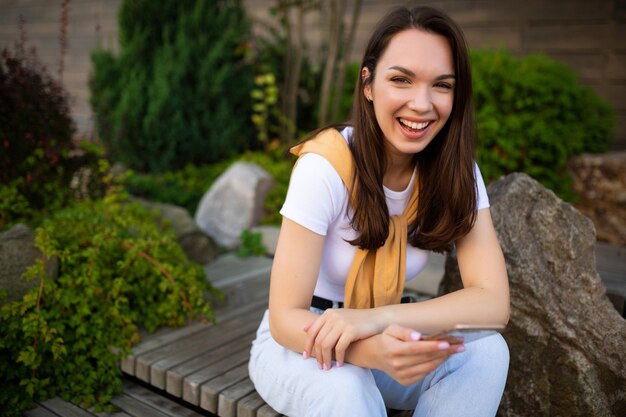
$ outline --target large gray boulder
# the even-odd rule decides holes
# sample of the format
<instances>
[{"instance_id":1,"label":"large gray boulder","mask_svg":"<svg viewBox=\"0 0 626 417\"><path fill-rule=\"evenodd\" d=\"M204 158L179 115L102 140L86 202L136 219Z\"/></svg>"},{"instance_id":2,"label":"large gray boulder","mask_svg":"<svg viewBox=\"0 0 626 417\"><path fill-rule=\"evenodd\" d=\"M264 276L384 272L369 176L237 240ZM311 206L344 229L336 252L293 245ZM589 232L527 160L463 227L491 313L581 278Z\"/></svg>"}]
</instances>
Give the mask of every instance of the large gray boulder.
<instances>
[{"instance_id":1,"label":"large gray boulder","mask_svg":"<svg viewBox=\"0 0 626 417\"><path fill-rule=\"evenodd\" d=\"M488 189L494 223L506 260L511 292L511 318L504 335L510 348L511 360L507 384L498 415L510 417L545 416L626 416L626 321L617 312L606 296L606 289L596 271L594 256L595 234L592 222L525 174L511 174L492 184ZM458 266L453 253L447 261L445 274L441 287L441 294L461 288Z\"/></svg>"},{"instance_id":2,"label":"large gray boulder","mask_svg":"<svg viewBox=\"0 0 626 417\"><path fill-rule=\"evenodd\" d=\"M9 302L21 299L31 288L39 285L39 281L35 280L28 281L21 278L26 270L42 257L41 253L35 246L35 236L33 231L25 225L21 224L17 224L7 231L0 233L0 288L6 290L9 295L5 298L0 300L0 305ZM46 262L46 277L56 279L58 269L56 257Z\"/></svg>"},{"instance_id":3,"label":"large gray boulder","mask_svg":"<svg viewBox=\"0 0 626 417\"><path fill-rule=\"evenodd\" d=\"M274 184L272 177L260 167L254 164L242 162L237 162L219 177L201 200L195 215L195 221L202 230L212 237L219 244L229 249L234 249L240 244L239 237L242 232L249 229L253 226L257 225L263 214L263 207L266 193Z\"/></svg>"},{"instance_id":4,"label":"large gray boulder","mask_svg":"<svg viewBox=\"0 0 626 417\"><path fill-rule=\"evenodd\" d=\"M197 225L186 209L175 205L168 204L149 201L137 198L132 199L150 211L156 211L160 219L165 221L171 226L175 233L178 242L189 259L200 264L205 264L216 258L219 253L219 249L213 239L202 231Z\"/></svg>"}]
</instances>

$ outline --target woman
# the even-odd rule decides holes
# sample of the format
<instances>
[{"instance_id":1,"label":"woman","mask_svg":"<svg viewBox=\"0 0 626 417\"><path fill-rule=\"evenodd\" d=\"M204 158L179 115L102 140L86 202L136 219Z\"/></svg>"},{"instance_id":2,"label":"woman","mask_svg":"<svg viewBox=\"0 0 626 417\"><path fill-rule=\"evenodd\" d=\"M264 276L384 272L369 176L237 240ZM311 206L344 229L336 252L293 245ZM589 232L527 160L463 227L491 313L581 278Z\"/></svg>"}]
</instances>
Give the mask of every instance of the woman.
<instances>
[{"instance_id":1,"label":"woman","mask_svg":"<svg viewBox=\"0 0 626 417\"><path fill-rule=\"evenodd\" d=\"M474 160L474 137L471 77L467 50L461 30L447 15L427 7L394 10L379 23L368 43L355 93L352 125L324 129L292 150L300 157L292 175L289 191L281 212L283 221L271 276L269 308L260 326L251 352L250 375L258 392L275 410L290 416L386 416L386 408L414 410L414 416L494 416L503 391L508 368L508 348L499 333L464 343L423 340L423 335L461 323L507 323L509 316L509 294L506 269L490 215L484 183ZM405 279L415 276L425 265L428 251L444 251L455 245L464 289L422 303L399 303Z\"/></svg>"}]
</instances>

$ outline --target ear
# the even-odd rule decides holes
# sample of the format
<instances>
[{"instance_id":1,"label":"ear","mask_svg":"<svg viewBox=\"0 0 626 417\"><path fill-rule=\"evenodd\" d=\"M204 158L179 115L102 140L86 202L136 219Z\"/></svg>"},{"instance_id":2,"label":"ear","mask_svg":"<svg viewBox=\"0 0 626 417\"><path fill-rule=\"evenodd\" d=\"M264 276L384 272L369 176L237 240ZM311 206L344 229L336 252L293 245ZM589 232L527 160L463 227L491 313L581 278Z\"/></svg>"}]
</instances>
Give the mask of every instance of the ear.
<instances>
[{"instance_id":1,"label":"ear","mask_svg":"<svg viewBox=\"0 0 626 417\"><path fill-rule=\"evenodd\" d=\"M371 75L369 70L367 67L363 67L361 71L361 75L362 81L364 85L363 92L368 101L371 101L372 94L371 87L371 83L369 82L370 76Z\"/></svg>"}]
</instances>

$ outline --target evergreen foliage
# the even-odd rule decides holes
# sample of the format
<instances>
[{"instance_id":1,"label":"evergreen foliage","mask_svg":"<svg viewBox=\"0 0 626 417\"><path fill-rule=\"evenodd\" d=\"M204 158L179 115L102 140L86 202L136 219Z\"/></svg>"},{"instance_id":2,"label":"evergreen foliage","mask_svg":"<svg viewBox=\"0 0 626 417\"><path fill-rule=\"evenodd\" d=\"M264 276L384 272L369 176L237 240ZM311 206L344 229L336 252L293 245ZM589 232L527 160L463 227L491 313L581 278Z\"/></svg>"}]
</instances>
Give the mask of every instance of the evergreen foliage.
<instances>
[{"instance_id":1,"label":"evergreen foliage","mask_svg":"<svg viewBox=\"0 0 626 417\"><path fill-rule=\"evenodd\" d=\"M113 159L139 171L159 172L181 168L190 163L198 165L222 160L253 146L254 128L251 122L251 108L250 91L254 88L253 71L245 61L248 45L250 26L239 0L209 0L165 2L146 0L124 0L119 11L120 53L116 58L109 51L99 50L92 55L94 71L90 86L98 133L106 145Z\"/></svg>"},{"instance_id":2,"label":"evergreen foliage","mask_svg":"<svg viewBox=\"0 0 626 417\"><path fill-rule=\"evenodd\" d=\"M565 199L574 198L566 165L569 156L585 152L601 152L609 149L614 129L614 113L611 107L600 99L591 89L580 84L575 74L569 67L540 54L531 54L519 60L504 50L474 50L471 54L475 101L477 116L477 158L483 175L488 182L510 172L526 172Z\"/></svg>"}]
</instances>

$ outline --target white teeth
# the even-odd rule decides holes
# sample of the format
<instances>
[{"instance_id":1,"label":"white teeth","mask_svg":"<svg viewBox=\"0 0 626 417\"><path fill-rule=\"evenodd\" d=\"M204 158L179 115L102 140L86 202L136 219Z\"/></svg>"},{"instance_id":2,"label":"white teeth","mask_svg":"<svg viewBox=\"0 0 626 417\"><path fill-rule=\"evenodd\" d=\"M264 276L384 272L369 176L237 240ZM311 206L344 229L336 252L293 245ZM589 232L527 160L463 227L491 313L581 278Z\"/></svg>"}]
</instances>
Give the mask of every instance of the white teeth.
<instances>
[{"instance_id":1,"label":"white teeth","mask_svg":"<svg viewBox=\"0 0 626 417\"><path fill-rule=\"evenodd\" d=\"M410 127L410 128L418 130L422 130L426 128L429 124L431 122L425 122L419 123L413 122L406 120L400 118L399 121L406 126Z\"/></svg>"}]
</instances>

